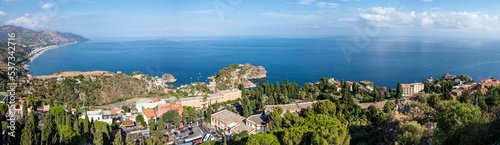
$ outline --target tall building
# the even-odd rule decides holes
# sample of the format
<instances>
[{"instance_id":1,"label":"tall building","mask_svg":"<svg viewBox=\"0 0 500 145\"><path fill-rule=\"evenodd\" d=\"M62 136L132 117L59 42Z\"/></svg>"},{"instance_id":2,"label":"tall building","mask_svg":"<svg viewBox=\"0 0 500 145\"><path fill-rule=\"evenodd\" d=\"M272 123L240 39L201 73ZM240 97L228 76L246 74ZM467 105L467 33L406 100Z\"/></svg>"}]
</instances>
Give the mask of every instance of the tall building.
<instances>
[{"instance_id":1,"label":"tall building","mask_svg":"<svg viewBox=\"0 0 500 145\"><path fill-rule=\"evenodd\" d=\"M422 83L413 83L411 84L400 84L402 85L403 95L404 96L412 96L416 93L422 91L424 88L424 84Z\"/></svg>"}]
</instances>

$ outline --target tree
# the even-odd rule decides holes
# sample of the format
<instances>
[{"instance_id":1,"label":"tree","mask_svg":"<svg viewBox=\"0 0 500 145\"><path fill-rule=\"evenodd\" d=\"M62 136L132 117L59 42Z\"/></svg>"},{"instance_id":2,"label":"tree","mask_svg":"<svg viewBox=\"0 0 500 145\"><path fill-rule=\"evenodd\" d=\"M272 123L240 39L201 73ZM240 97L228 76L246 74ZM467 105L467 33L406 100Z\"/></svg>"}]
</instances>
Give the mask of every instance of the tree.
<instances>
[{"instance_id":1,"label":"tree","mask_svg":"<svg viewBox=\"0 0 500 145\"><path fill-rule=\"evenodd\" d=\"M37 143L32 140L35 140L36 142L36 134L35 117L32 111L30 114L30 119L29 117L28 121L24 127L22 131L21 141L21 145L33 145Z\"/></svg>"},{"instance_id":2,"label":"tree","mask_svg":"<svg viewBox=\"0 0 500 145\"><path fill-rule=\"evenodd\" d=\"M402 89L401 83L398 82L397 86L396 97L398 99L402 98L402 92L403 94Z\"/></svg>"},{"instance_id":3,"label":"tree","mask_svg":"<svg viewBox=\"0 0 500 145\"><path fill-rule=\"evenodd\" d=\"M123 105L122 104L121 109L125 111L123 112L128 112L126 113L130 112L130 110L128 106L127 105Z\"/></svg>"},{"instance_id":4,"label":"tree","mask_svg":"<svg viewBox=\"0 0 500 145\"><path fill-rule=\"evenodd\" d=\"M59 140L60 144L70 145L81 144L82 142L82 140L81 135L72 128L68 126L63 125L59 125L58 127L58 131L60 138Z\"/></svg>"},{"instance_id":5,"label":"tree","mask_svg":"<svg viewBox=\"0 0 500 145\"><path fill-rule=\"evenodd\" d=\"M387 101L384 106L384 112L387 113L393 110L393 108L394 104L390 101Z\"/></svg>"},{"instance_id":6,"label":"tree","mask_svg":"<svg viewBox=\"0 0 500 145\"><path fill-rule=\"evenodd\" d=\"M189 106L184 108L183 116L182 116L185 121L185 123L189 123L196 120L197 114L198 113L195 109L195 108Z\"/></svg>"},{"instance_id":7,"label":"tree","mask_svg":"<svg viewBox=\"0 0 500 145\"><path fill-rule=\"evenodd\" d=\"M154 118L152 117L150 117L148 121L148 130L150 131L154 131L156 128L156 123Z\"/></svg>"},{"instance_id":8,"label":"tree","mask_svg":"<svg viewBox=\"0 0 500 145\"><path fill-rule=\"evenodd\" d=\"M207 109L206 118L206 122L210 123L211 121L212 110L213 110L211 105L209 105Z\"/></svg>"},{"instance_id":9,"label":"tree","mask_svg":"<svg viewBox=\"0 0 500 145\"><path fill-rule=\"evenodd\" d=\"M84 123L83 128L84 135L83 133L84 141L87 141L90 137L90 126L89 119L86 113L85 115Z\"/></svg>"},{"instance_id":10,"label":"tree","mask_svg":"<svg viewBox=\"0 0 500 145\"><path fill-rule=\"evenodd\" d=\"M148 127L147 124L144 119L142 115L138 115L136 118L136 122L139 122L143 127L147 128Z\"/></svg>"},{"instance_id":11,"label":"tree","mask_svg":"<svg viewBox=\"0 0 500 145\"><path fill-rule=\"evenodd\" d=\"M123 139L121 134L119 131L117 134L116 132L115 138L113 144L114 145L124 145Z\"/></svg>"},{"instance_id":12,"label":"tree","mask_svg":"<svg viewBox=\"0 0 500 145\"><path fill-rule=\"evenodd\" d=\"M66 118L65 125L69 127L73 126L70 124L72 124L71 121L71 115L67 115Z\"/></svg>"},{"instance_id":13,"label":"tree","mask_svg":"<svg viewBox=\"0 0 500 145\"><path fill-rule=\"evenodd\" d=\"M282 120L281 116L282 112L282 108L278 106L273 109L273 113L272 111L269 116L270 120L269 126L272 130L276 130L281 128Z\"/></svg>"},{"instance_id":14,"label":"tree","mask_svg":"<svg viewBox=\"0 0 500 145\"><path fill-rule=\"evenodd\" d=\"M249 136L248 131L244 130L246 131L243 131L237 134L234 134L232 135L230 144L233 145L245 145L247 140Z\"/></svg>"},{"instance_id":15,"label":"tree","mask_svg":"<svg viewBox=\"0 0 500 145\"><path fill-rule=\"evenodd\" d=\"M420 144L422 137L423 132L424 134L424 127L416 122L417 121L405 121L399 125L399 128L395 130L394 137L395 138L397 143L402 144Z\"/></svg>"},{"instance_id":16,"label":"tree","mask_svg":"<svg viewBox=\"0 0 500 145\"><path fill-rule=\"evenodd\" d=\"M256 134L251 136L250 136L247 141L246 145L280 145L279 141L278 141L277 137L271 134Z\"/></svg>"},{"instance_id":17,"label":"tree","mask_svg":"<svg viewBox=\"0 0 500 145\"><path fill-rule=\"evenodd\" d=\"M164 122L163 118L160 118L158 121L157 130L161 132L162 131L167 127L166 123Z\"/></svg>"},{"instance_id":18,"label":"tree","mask_svg":"<svg viewBox=\"0 0 500 145\"><path fill-rule=\"evenodd\" d=\"M242 106L242 115L247 118L248 117L251 115L249 108L249 101L247 97L244 97L242 103L243 101Z\"/></svg>"},{"instance_id":19,"label":"tree","mask_svg":"<svg viewBox=\"0 0 500 145\"><path fill-rule=\"evenodd\" d=\"M104 145L103 132L99 129L97 129L94 135L94 139L93 141L94 145Z\"/></svg>"},{"instance_id":20,"label":"tree","mask_svg":"<svg viewBox=\"0 0 500 145\"><path fill-rule=\"evenodd\" d=\"M489 136L491 135L488 131L483 132L477 131L484 127L483 125L488 122L487 118L482 116L481 110L477 107L470 104L459 103L449 107L442 113L438 114L437 125L437 130L435 134L436 140L439 144L489 144L484 141L489 141ZM469 136L476 136L476 138L472 138Z\"/></svg>"},{"instance_id":21,"label":"tree","mask_svg":"<svg viewBox=\"0 0 500 145\"><path fill-rule=\"evenodd\" d=\"M54 120L54 115L50 113L47 113L45 119L43 123L44 125L42 129L42 138L41 136L42 141L41 144L43 145L47 145L58 144L58 138L59 140L58 133L58 129L55 121Z\"/></svg>"},{"instance_id":22,"label":"tree","mask_svg":"<svg viewBox=\"0 0 500 145\"><path fill-rule=\"evenodd\" d=\"M127 135L126 138L126 145L136 145L136 142Z\"/></svg>"},{"instance_id":23,"label":"tree","mask_svg":"<svg viewBox=\"0 0 500 145\"><path fill-rule=\"evenodd\" d=\"M55 107L50 108L49 112L47 113L51 113L58 116L64 116L66 113L66 111L64 110L65 109L59 106Z\"/></svg>"},{"instance_id":24,"label":"tree","mask_svg":"<svg viewBox=\"0 0 500 145\"><path fill-rule=\"evenodd\" d=\"M285 135L283 135L283 141L291 141L295 143L300 142L300 144L311 144L311 138L312 140L312 144L319 143L324 144L322 143L331 144L350 144L350 139L349 130L346 125L342 124L339 120L326 115L316 114L305 119L301 120L293 125L293 127L288 129L284 131ZM286 135L286 131L287 132L295 132L290 135ZM299 141L295 139L301 139ZM300 136L298 135L303 134Z\"/></svg>"},{"instance_id":25,"label":"tree","mask_svg":"<svg viewBox=\"0 0 500 145\"><path fill-rule=\"evenodd\" d=\"M336 114L336 106L333 102L329 101L321 101L317 103L316 102L313 106L313 109L315 114L322 114L326 115L335 116Z\"/></svg>"},{"instance_id":26,"label":"tree","mask_svg":"<svg viewBox=\"0 0 500 145\"><path fill-rule=\"evenodd\" d=\"M81 133L80 127L79 124L79 120L80 119L76 118L74 124L73 123L73 128L76 132Z\"/></svg>"}]
</instances>

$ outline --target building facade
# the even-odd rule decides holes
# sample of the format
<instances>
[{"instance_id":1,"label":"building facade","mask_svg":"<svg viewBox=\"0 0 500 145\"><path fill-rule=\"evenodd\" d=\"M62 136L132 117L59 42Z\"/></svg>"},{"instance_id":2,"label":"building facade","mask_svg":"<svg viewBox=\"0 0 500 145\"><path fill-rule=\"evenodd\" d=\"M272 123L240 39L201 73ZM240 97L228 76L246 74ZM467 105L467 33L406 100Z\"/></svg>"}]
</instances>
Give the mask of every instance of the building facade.
<instances>
[{"instance_id":1,"label":"building facade","mask_svg":"<svg viewBox=\"0 0 500 145\"><path fill-rule=\"evenodd\" d=\"M402 89L403 93L403 96L412 96L417 93L423 90L424 88L424 84L422 83L413 83L411 84L401 84Z\"/></svg>"},{"instance_id":2,"label":"building facade","mask_svg":"<svg viewBox=\"0 0 500 145\"><path fill-rule=\"evenodd\" d=\"M158 107L157 116L160 117L165 113L171 110L178 110L179 113L182 117L183 109L180 101L177 102L173 102L164 104L159 104Z\"/></svg>"},{"instance_id":3,"label":"building facade","mask_svg":"<svg viewBox=\"0 0 500 145\"><path fill-rule=\"evenodd\" d=\"M241 98L242 94L241 90L234 88L232 89L219 91L213 94L209 94L208 97L201 96L184 98L179 99L182 105L185 106L189 106L198 109L204 108L210 104L225 102L233 100L238 100L236 99Z\"/></svg>"},{"instance_id":4,"label":"building facade","mask_svg":"<svg viewBox=\"0 0 500 145\"><path fill-rule=\"evenodd\" d=\"M256 129L246 125L245 121L246 119L244 117L234 113L227 110L223 110L221 111L211 115L211 122L210 124L218 130L223 131L221 130L227 129L227 131L231 134L235 133L239 133L243 131L247 131L249 135L255 134L256 133Z\"/></svg>"}]
</instances>

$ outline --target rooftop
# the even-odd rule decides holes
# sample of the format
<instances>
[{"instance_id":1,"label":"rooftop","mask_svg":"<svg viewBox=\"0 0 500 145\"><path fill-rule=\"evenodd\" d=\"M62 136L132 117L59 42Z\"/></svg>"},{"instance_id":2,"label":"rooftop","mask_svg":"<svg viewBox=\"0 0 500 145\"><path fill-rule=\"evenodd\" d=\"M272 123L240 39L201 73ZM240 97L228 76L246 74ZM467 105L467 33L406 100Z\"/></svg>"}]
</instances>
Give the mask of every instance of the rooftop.
<instances>
[{"instance_id":1,"label":"rooftop","mask_svg":"<svg viewBox=\"0 0 500 145\"><path fill-rule=\"evenodd\" d=\"M259 114L257 115L253 115L247 118L246 121L257 125L265 126L267 123L267 117L263 115Z\"/></svg>"},{"instance_id":2,"label":"rooftop","mask_svg":"<svg viewBox=\"0 0 500 145\"><path fill-rule=\"evenodd\" d=\"M221 111L211 115L211 117L230 127L230 131L234 133L238 133L246 130L247 131L250 133L253 129L252 127L248 126L247 127L243 121L247 118L244 118L244 117L234 113L227 110L223 110Z\"/></svg>"},{"instance_id":3,"label":"rooftop","mask_svg":"<svg viewBox=\"0 0 500 145\"><path fill-rule=\"evenodd\" d=\"M145 115L146 118L156 117L156 114L153 109L144 109L142 110L144 115Z\"/></svg>"},{"instance_id":4,"label":"rooftop","mask_svg":"<svg viewBox=\"0 0 500 145\"><path fill-rule=\"evenodd\" d=\"M312 106L312 104L316 102L315 100L314 102L310 102L300 103L293 104L277 105L266 105L264 108L264 110L268 111L272 111L274 108L279 106L280 107L284 110L285 113L286 110L303 109L307 109L307 107Z\"/></svg>"},{"instance_id":5,"label":"rooftop","mask_svg":"<svg viewBox=\"0 0 500 145\"><path fill-rule=\"evenodd\" d=\"M125 126L134 126L134 122L131 120L124 120L126 121L122 121L122 125Z\"/></svg>"}]
</instances>

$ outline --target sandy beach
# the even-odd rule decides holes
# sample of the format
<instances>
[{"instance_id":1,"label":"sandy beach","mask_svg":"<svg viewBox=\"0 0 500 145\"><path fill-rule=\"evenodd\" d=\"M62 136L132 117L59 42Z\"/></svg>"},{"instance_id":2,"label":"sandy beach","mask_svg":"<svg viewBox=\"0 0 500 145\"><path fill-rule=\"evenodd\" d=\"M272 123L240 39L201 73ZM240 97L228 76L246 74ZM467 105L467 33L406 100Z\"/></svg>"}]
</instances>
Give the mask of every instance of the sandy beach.
<instances>
[{"instance_id":1,"label":"sandy beach","mask_svg":"<svg viewBox=\"0 0 500 145\"><path fill-rule=\"evenodd\" d=\"M36 57L37 57L44 53L45 51L53 49L64 46L76 44L78 42L70 42L68 43L61 44L59 45L55 45L43 47L36 48L29 54L28 55L31 63Z\"/></svg>"}]
</instances>

